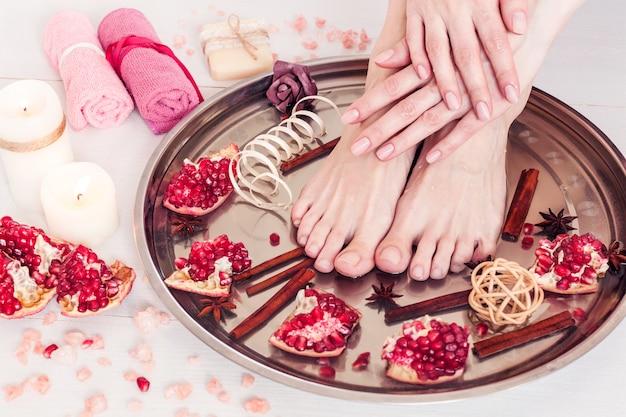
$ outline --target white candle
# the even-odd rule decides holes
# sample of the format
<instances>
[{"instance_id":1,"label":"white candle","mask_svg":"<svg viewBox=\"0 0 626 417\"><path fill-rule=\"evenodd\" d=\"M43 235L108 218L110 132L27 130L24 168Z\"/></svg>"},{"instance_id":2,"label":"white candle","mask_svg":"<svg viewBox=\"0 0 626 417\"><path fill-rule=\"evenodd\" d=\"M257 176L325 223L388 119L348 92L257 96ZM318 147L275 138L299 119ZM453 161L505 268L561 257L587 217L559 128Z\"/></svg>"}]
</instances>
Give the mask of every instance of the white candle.
<instances>
[{"instance_id":1,"label":"white candle","mask_svg":"<svg viewBox=\"0 0 626 417\"><path fill-rule=\"evenodd\" d=\"M52 168L71 162L74 158L66 127L66 122L59 98L50 85L40 80L21 80L8 85L0 90L0 152L6 173L11 194L16 205L23 210L33 212L41 211L40 186L43 175Z\"/></svg>"},{"instance_id":2,"label":"white candle","mask_svg":"<svg viewBox=\"0 0 626 417\"><path fill-rule=\"evenodd\" d=\"M94 247L112 235L117 229L119 225L119 217L113 180L104 169L91 162L73 162L52 170L44 176L41 185L41 200L48 227L47 232L51 235L73 243Z\"/></svg>"}]
</instances>

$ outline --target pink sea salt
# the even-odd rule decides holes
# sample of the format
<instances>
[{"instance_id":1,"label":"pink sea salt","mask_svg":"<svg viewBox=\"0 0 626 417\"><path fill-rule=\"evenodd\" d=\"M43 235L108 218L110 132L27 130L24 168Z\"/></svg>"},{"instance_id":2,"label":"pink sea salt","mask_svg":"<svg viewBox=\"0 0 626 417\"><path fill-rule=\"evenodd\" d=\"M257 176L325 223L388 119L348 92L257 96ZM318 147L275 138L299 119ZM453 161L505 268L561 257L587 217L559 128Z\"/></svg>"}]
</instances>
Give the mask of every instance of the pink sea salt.
<instances>
[{"instance_id":1,"label":"pink sea salt","mask_svg":"<svg viewBox=\"0 0 626 417\"><path fill-rule=\"evenodd\" d=\"M112 363L110 359L106 357L102 357L97 360L97 363L102 366L112 366Z\"/></svg>"},{"instance_id":2,"label":"pink sea salt","mask_svg":"<svg viewBox=\"0 0 626 417\"><path fill-rule=\"evenodd\" d=\"M217 396L218 401L223 402L221 403L226 403L230 402L230 394L226 391L220 391Z\"/></svg>"},{"instance_id":3,"label":"pink sea salt","mask_svg":"<svg viewBox=\"0 0 626 417\"><path fill-rule=\"evenodd\" d=\"M89 412L94 414L99 413L106 411L108 407L107 403L106 398L103 394L97 394L90 397L85 400L85 411Z\"/></svg>"},{"instance_id":4,"label":"pink sea salt","mask_svg":"<svg viewBox=\"0 0 626 417\"><path fill-rule=\"evenodd\" d=\"M43 325L51 325L55 323L57 319L57 314L53 312L52 312L45 315L43 321Z\"/></svg>"},{"instance_id":5,"label":"pink sea salt","mask_svg":"<svg viewBox=\"0 0 626 417\"><path fill-rule=\"evenodd\" d=\"M188 397L193 391L193 387L189 384L185 383L180 383L182 384L177 384L171 385L165 388L165 397L169 399L175 396L179 399L182 400Z\"/></svg>"},{"instance_id":6,"label":"pink sea salt","mask_svg":"<svg viewBox=\"0 0 626 417\"><path fill-rule=\"evenodd\" d=\"M86 336L83 332L79 331L69 331L64 334L64 341L68 344L73 347L79 347L86 338Z\"/></svg>"},{"instance_id":7,"label":"pink sea salt","mask_svg":"<svg viewBox=\"0 0 626 417\"><path fill-rule=\"evenodd\" d=\"M82 382L90 378L93 374L91 370L86 367L82 367L76 372L76 376L79 381Z\"/></svg>"},{"instance_id":8,"label":"pink sea salt","mask_svg":"<svg viewBox=\"0 0 626 417\"><path fill-rule=\"evenodd\" d=\"M255 381L255 377L252 375L248 373L244 373L242 376L242 379L241 383L242 387L247 388L248 388L253 385Z\"/></svg>"},{"instance_id":9,"label":"pink sea salt","mask_svg":"<svg viewBox=\"0 0 626 417\"><path fill-rule=\"evenodd\" d=\"M295 29L299 32L301 32L306 28L307 24L307 21L301 14L295 21L292 26Z\"/></svg>"},{"instance_id":10,"label":"pink sea salt","mask_svg":"<svg viewBox=\"0 0 626 417\"><path fill-rule=\"evenodd\" d=\"M132 357L138 360L143 362L147 362L152 360L152 350L151 346L147 343L140 343L137 347L129 352Z\"/></svg>"},{"instance_id":11,"label":"pink sea salt","mask_svg":"<svg viewBox=\"0 0 626 417\"><path fill-rule=\"evenodd\" d=\"M134 316L133 319L135 326L140 332L145 334L150 333L155 330L158 326L165 325L169 324L170 318L168 314L163 312L158 311L156 308L149 306L145 310L137 311Z\"/></svg>"},{"instance_id":12,"label":"pink sea salt","mask_svg":"<svg viewBox=\"0 0 626 417\"><path fill-rule=\"evenodd\" d=\"M251 398L245 401L243 406L246 411L253 413L264 414L268 413L271 409L269 402L267 400L256 397L255 398Z\"/></svg>"},{"instance_id":13,"label":"pink sea salt","mask_svg":"<svg viewBox=\"0 0 626 417\"><path fill-rule=\"evenodd\" d=\"M130 411L135 413L139 413L143 410L144 406L143 402L141 400L137 399L131 399L128 403L127 407Z\"/></svg>"},{"instance_id":14,"label":"pink sea salt","mask_svg":"<svg viewBox=\"0 0 626 417\"><path fill-rule=\"evenodd\" d=\"M209 394L214 394L218 392L222 389L222 385L217 379L213 378L206 384L206 389Z\"/></svg>"},{"instance_id":15,"label":"pink sea salt","mask_svg":"<svg viewBox=\"0 0 626 417\"><path fill-rule=\"evenodd\" d=\"M22 334L22 336L24 340L33 341L39 341L41 338L41 332L37 330L31 328L27 328Z\"/></svg>"},{"instance_id":16,"label":"pink sea salt","mask_svg":"<svg viewBox=\"0 0 626 417\"><path fill-rule=\"evenodd\" d=\"M3 387L3 390L5 395L5 399L6 401L10 401L15 399L19 397L23 394L23 387L20 385L7 385Z\"/></svg>"},{"instance_id":17,"label":"pink sea salt","mask_svg":"<svg viewBox=\"0 0 626 417\"><path fill-rule=\"evenodd\" d=\"M77 359L77 353L74 348L70 344L66 344L53 351L50 355L51 358L66 366L71 366L75 364Z\"/></svg>"}]
</instances>

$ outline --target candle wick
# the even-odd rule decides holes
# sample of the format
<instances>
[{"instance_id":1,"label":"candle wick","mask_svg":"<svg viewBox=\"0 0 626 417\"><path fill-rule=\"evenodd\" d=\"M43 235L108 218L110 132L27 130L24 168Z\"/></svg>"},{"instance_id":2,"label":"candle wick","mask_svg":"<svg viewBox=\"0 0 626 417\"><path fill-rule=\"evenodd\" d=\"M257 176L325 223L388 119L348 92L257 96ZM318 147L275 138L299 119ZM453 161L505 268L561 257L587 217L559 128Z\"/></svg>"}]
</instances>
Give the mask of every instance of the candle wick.
<instances>
[{"instance_id":1,"label":"candle wick","mask_svg":"<svg viewBox=\"0 0 626 417\"><path fill-rule=\"evenodd\" d=\"M82 193L78 193L77 195L77 199L79 202L83 194Z\"/></svg>"}]
</instances>

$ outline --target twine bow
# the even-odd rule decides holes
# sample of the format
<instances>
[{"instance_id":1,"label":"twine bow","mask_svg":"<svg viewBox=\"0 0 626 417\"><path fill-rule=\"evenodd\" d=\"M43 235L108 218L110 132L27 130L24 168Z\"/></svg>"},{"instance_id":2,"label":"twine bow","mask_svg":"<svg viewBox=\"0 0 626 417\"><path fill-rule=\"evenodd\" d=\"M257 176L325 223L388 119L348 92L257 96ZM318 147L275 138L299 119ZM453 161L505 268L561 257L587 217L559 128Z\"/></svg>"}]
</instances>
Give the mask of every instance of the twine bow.
<instances>
[{"instance_id":1,"label":"twine bow","mask_svg":"<svg viewBox=\"0 0 626 417\"><path fill-rule=\"evenodd\" d=\"M199 89L192 76L182 62L178 59L170 48L165 45L157 43L148 38L138 36L134 35L130 35L122 38L108 46L106 52L106 58L110 63L120 78L122 78L121 73L121 65L123 60L127 53L136 48L145 48L152 49L173 59L184 73L186 77L191 83L195 90L200 102L202 102L203 98Z\"/></svg>"},{"instance_id":2,"label":"twine bow","mask_svg":"<svg viewBox=\"0 0 626 417\"><path fill-rule=\"evenodd\" d=\"M258 48L251 43L251 42L247 40L247 37L253 35L254 33L243 35L240 30L240 17L234 14L231 14L228 19L228 24L231 29L233 33L242 44L244 50L255 60L259 59L257 57L251 49L257 50Z\"/></svg>"}]
</instances>

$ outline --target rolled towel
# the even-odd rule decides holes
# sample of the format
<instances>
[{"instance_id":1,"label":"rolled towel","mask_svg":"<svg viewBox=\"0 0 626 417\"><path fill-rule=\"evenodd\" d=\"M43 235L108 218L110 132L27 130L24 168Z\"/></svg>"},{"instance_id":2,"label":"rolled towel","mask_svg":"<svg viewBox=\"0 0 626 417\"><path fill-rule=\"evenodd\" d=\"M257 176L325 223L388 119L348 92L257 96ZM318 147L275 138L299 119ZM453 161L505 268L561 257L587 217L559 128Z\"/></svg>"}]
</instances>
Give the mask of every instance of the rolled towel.
<instances>
[{"instance_id":1,"label":"rolled towel","mask_svg":"<svg viewBox=\"0 0 626 417\"><path fill-rule=\"evenodd\" d=\"M98 28L98 37L106 51L107 57L120 76L131 94L140 113L155 134L165 133L202 101L202 97L191 75L170 49L161 43L153 27L144 15L138 9L122 8L109 13L101 22Z\"/></svg>"},{"instance_id":2,"label":"rolled towel","mask_svg":"<svg viewBox=\"0 0 626 417\"><path fill-rule=\"evenodd\" d=\"M80 13L72 11L60 11L49 20L44 29L43 38L44 51L50 63L59 73L63 81L66 92L66 111L69 124L74 130L80 130L89 125L98 128L106 128L120 125L134 109L133 101L125 87L106 58L93 26L88 17Z\"/></svg>"}]
</instances>

